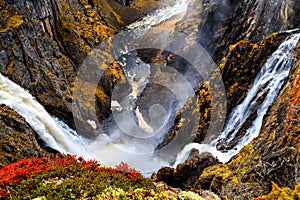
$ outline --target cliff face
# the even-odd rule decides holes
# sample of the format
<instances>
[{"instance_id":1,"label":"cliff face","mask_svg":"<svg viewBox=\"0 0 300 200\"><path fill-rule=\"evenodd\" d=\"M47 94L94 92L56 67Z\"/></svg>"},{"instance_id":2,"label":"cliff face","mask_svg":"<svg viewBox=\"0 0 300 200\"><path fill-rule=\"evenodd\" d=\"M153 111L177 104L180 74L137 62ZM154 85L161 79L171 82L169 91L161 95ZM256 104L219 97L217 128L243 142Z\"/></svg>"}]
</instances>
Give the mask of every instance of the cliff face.
<instances>
[{"instance_id":1,"label":"cliff face","mask_svg":"<svg viewBox=\"0 0 300 200\"><path fill-rule=\"evenodd\" d=\"M299 27L298 23L299 17L297 17L300 10L297 1L284 1L271 3L270 1L212 1L192 0L189 4L188 10L185 16L173 26L175 30L187 35L197 41L210 53L214 60L219 66L219 71L222 75L226 92L227 105L226 110L227 117L238 103L242 102L246 95L256 76L267 59L277 48L288 34L270 35L273 33L289 29L293 29ZM198 100L194 99L179 112L177 122L173 127L166 139L158 148L165 146L177 133L180 126L189 127L189 124L198 124L197 130L192 130L197 136L194 141L201 142L205 137L209 127L211 110L210 103L211 99L207 98L210 95L207 82L199 86L200 90ZM183 60L169 53L163 52L154 53L155 57L148 51L141 51L139 56L143 58L145 62L159 62L173 67L182 72L179 66L189 67ZM187 121L182 124L179 120L180 114L187 110L191 110L192 115L197 114L191 118L193 122ZM190 107L197 101L198 105L197 108Z\"/></svg>"},{"instance_id":2,"label":"cliff face","mask_svg":"<svg viewBox=\"0 0 300 200\"><path fill-rule=\"evenodd\" d=\"M0 0L0 72L27 90L53 115L58 116L74 128L74 124L72 112L72 97L74 81L78 70L83 60L90 51L105 39L114 34L127 24L135 20L158 7L158 4L152 1L148 1L144 3L136 3L128 7L123 6L117 2L104 0L98 1L77 0L72 2L66 1L38 0L39 1L23 0L20 1ZM101 121L109 116L110 111L110 96L115 82L119 80L122 70L117 66L112 65L103 76L101 83L97 90L96 97L98 120ZM90 130L85 131L90 133L87 137L94 137L94 130L89 124ZM86 87L80 88L84 96L90 83L86 83ZM85 104L87 112L83 114L89 115L89 108L95 104ZM1 130L3 137L7 136L5 126L2 126ZM77 121L85 125L87 122L82 120L81 116L78 116ZM27 128L29 132L34 135L33 129ZM17 121L20 120L18 115L13 115ZM10 125L6 123L8 129ZM25 152L24 155L30 155ZM15 158L21 158L19 155Z\"/></svg>"},{"instance_id":3,"label":"cliff face","mask_svg":"<svg viewBox=\"0 0 300 200\"><path fill-rule=\"evenodd\" d=\"M223 165L215 165L204 170L203 174L199 178L199 186L202 188L209 188L227 196L233 199L246 198L250 198L271 190L271 181L282 187L285 186L292 188L299 183L299 152L300 148L299 143L300 139L299 134L299 115L297 114L299 110L299 68L300 70L299 55L299 42L298 47L294 50L292 67L289 75L282 90L265 117L261 131L260 136L258 137L248 145L236 156L232 159L230 163ZM247 188L249 192L244 192Z\"/></svg>"},{"instance_id":4,"label":"cliff face","mask_svg":"<svg viewBox=\"0 0 300 200\"><path fill-rule=\"evenodd\" d=\"M164 181L171 185L184 188L208 189L231 198L241 199L250 198L271 190L271 181L273 181L281 186L288 186L294 188L296 181L291 181L286 185L286 179L295 179L295 170L290 169L290 173L280 172L280 169L297 167L295 157L299 151L298 147L289 148L289 142L294 143L299 135L297 133L289 135L287 128L286 137L276 132L280 130L281 133L286 125L281 125L282 121L286 117L288 108L288 103L276 107L276 102L271 106L273 111L269 111L267 115L276 118L276 124L270 122L268 117L265 117L260 137L255 140L255 145L252 143L248 145L228 164L214 164L218 162L207 155L198 157L197 153L193 153L191 157L196 156L177 166L176 169L168 168L161 168L153 178L157 181ZM226 89L227 103L228 110L232 110L233 106L242 101L245 97L253 79L269 57L290 33L281 33L271 35L259 43L252 44L248 41L243 41L231 46L229 55L221 61L216 71L222 72L222 77ZM209 88L210 83L203 83L199 88L199 92L195 100L198 106L194 108L187 104L181 111L191 110L191 118L199 122L197 127L192 134L196 135L194 141L199 143L208 142L206 137L211 120L212 109ZM256 116L255 115L248 118L244 128L239 131L236 137L223 149L222 144L219 144L222 150L228 150L237 143ZM194 123L189 121L185 123L176 124L173 128L163 146L177 134L179 128L189 127L189 123ZM298 48L294 50L293 66L290 73L289 80L294 79L294 71L298 66ZM278 97L277 101L281 102L291 102L281 96L289 94L285 89L291 83L287 83ZM250 192L243 192L237 189L240 187ZM270 137L270 131L277 135L271 136ZM204 169L202 165L211 166ZM284 146L279 148L278 143ZM213 77L209 82L214 82ZM286 158L288 162L281 160ZM273 176L269 174L272 170ZM292 158L287 158L288 154ZM278 142L282 140L286 142ZM294 99L295 102L299 101Z\"/></svg>"},{"instance_id":5,"label":"cliff face","mask_svg":"<svg viewBox=\"0 0 300 200\"><path fill-rule=\"evenodd\" d=\"M297 114L299 98L298 93L297 73L299 66L299 48L295 48L292 67L286 83L277 99L272 105L264 119L263 126L259 137L248 145L227 164L213 164L216 162L211 160L211 166L203 170L202 164L207 162L207 157L193 158L180 165L175 169L163 168L152 178L156 180L162 180L172 185L182 187L212 190L231 199L247 199L267 193L271 190L272 181L281 186L286 186L293 188L299 181L299 134L297 130L299 120ZM267 1L221 1L224 3L205 3L198 1L190 6L186 19L199 23L185 23L184 20L176 24L176 30L188 34L193 28L198 27L198 33L190 35L198 40L201 44L209 49L217 62L219 62L218 69L221 73L226 91L227 101L227 117L233 108L244 99L254 79L267 59L289 33L273 34L267 37L270 33L282 30L299 27L297 15L300 6L289 7L293 5L298 5L296 1L283 1L274 5ZM198 97L199 106L190 109L199 113L197 118L200 123L195 131L196 137L195 142L202 142L209 126L211 110L210 103L211 99L204 95L209 93L208 87L203 84L199 88L200 97ZM164 144L177 133L178 126L186 126L178 123L173 128ZM249 122L257 116L251 116ZM262 41L254 44L252 43L262 39ZM186 105L185 109L190 106Z\"/></svg>"},{"instance_id":6,"label":"cliff face","mask_svg":"<svg viewBox=\"0 0 300 200\"><path fill-rule=\"evenodd\" d=\"M6 1L0 0L0 72L29 91L51 113L67 121L70 126L74 127L72 111L72 97L74 82L81 64L88 53L105 39L116 34L122 27L159 6L155 0L146 2L134 1L126 8L116 2L104 0L76 0L72 1L36 0ZM209 155L197 156L178 166L176 170L169 168L164 168L157 173L156 180L162 180L174 186L183 188L210 189L231 199L246 199L269 192L272 181L281 186L293 187L300 181L299 150L299 78L300 74L299 51L300 45L295 49L291 71L277 99L272 105L264 119L260 135L227 164L217 164L216 160ZM188 11L182 20L174 24L175 30L187 34L204 46L211 54L218 65L217 71L221 73L226 92L227 104L227 115L231 112L232 108L244 99L255 77L268 58L290 33L271 33L299 27L300 9L299 0L267 0L245 1L231 0L213 1L191 0ZM0 163L8 163L23 157L40 156L46 154L46 150L40 148L36 141L34 132L22 117L5 106L0 106L1 154ZM177 134L179 128L195 135L194 142L202 142L206 135L209 126L212 109L208 82L203 82L198 88L196 97L191 99L177 115L175 123L166 139L158 148L162 148ZM106 70L99 83L95 96L97 118L100 122L109 116L111 93L118 81L124 79L124 74L120 66L114 63ZM183 62L177 57L165 52L150 52L146 50L138 52L144 61L162 60L167 57L167 63L182 71L187 64L180 66ZM94 106L94 102L85 104L86 112L76 116L77 123L87 124L81 115L89 115ZM84 98L91 84L87 81L79 88ZM191 118L187 120L180 120L180 113L191 113ZM189 122L198 124L194 130L188 130ZM94 128L89 128L87 137L95 136ZM138 101L141 105L150 99L141 97ZM28 141L28 145L21 145L21 141ZM147 86L148 91L152 91L151 86ZM148 97L146 89L144 97Z\"/></svg>"},{"instance_id":7,"label":"cliff face","mask_svg":"<svg viewBox=\"0 0 300 200\"><path fill-rule=\"evenodd\" d=\"M70 126L74 127L72 112L72 93L74 81L78 70L83 60L91 50L108 37L113 35L125 25L135 20L156 7L155 2L150 6L151 1L145 3L146 7L142 4L134 5L130 7L124 7L116 2L109 2L105 0L97 1L78 0L71 3L67 1L54 1L50 0L32 1L28 0L16 1L7 1L1 0L1 8L0 13L1 19L0 42L0 71L22 87L30 91L45 108L52 114L58 116L67 121ZM123 72L119 71L114 72L114 67L107 71L108 76L104 76L105 82L98 88L97 103L102 108L98 109L98 118L100 122L108 116L110 112L110 95L111 85L119 79L114 76ZM85 131L92 134L88 137L93 137L93 128ZM79 123L86 124L79 116ZM86 105L86 111L92 105Z\"/></svg>"},{"instance_id":8,"label":"cliff face","mask_svg":"<svg viewBox=\"0 0 300 200\"><path fill-rule=\"evenodd\" d=\"M183 21L179 24L178 29L181 30L180 26L184 26L185 32L188 32L189 28L197 27L198 30L196 36L198 40L214 57L217 61L226 55L229 44L234 44L241 40L249 40L256 43L272 33L297 28L299 27L299 0L274 0L276 1L260 0L249 1L227 0L217 1L211 0L207 1L199 0L192 0L186 18L194 23L186 23Z\"/></svg>"},{"instance_id":9,"label":"cliff face","mask_svg":"<svg viewBox=\"0 0 300 200\"><path fill-rule=\"evenodd\" d=\"M0 169L4 165L14 162L17 160L30 157L37 157L46 156L50 155L49 151L53 153L55 152L49 149L44 146L42 142L37 140L37 137L34 132L30 126L23 117L20 116L14 111L8 107L0 104L0 128L1 132L0 137L1 142L0 145Z\"/></svg>"},{"instance_id":10,"label":"cliff face","mask_svg":"<svg viewBox=\"0 0 300 200\"><path fill-rule=\"evenodd\" d=\"M245 98L254 79L268 58L290 33L269 34L280 31L299 27L299 18L296 13L299 13L299 1L283 1L275 3L268 1L223 1L216 3L212 1L191 1L188 12L184 19L176 24L176 30L189 35L194 38L208 50L219 64L217 70L221 73L226 91L227 107L227 117L235 106ZM267 193L271 190L272 181L281 186L286 186L293 188L299 181L299 132L295 130L298 126L297 111L298 94L298 85L296 81L299 57L299 49L295 48L294 53L293 64L287 81L277 99L272 105L263 121L260 136L247 146L227 164L213 164L217 161L210 161L212 166L203 170L202 165L208 161L207 156L191 159L182 164L178 165L176 169L162 168L153 178L158 181L162 180L172 185L181 187L201 189L210 189L231 199L247 199ZM198 96L193 101L197 101L197 108L191 107L192 103L186 105L181 112L189 109L193 119L199 122L197 129L192 132L197 135L194 141L201 143L206 136L211 121L210 117L212 108L209 96L209 83L203 83L199 88ZM178 123L174 125L167 138L160 147L165 145L178 133L178 129L189 125L190 121L183 123ZM251 122L256 116L252 115L247 122ZM190 30L198 29L197 33ZM213 77L209 82L213 82ZM239 134L244 134L242 130Z\"/></svg>"},{"instance_id":11,"label":"cliff face","mask_svg":"<svg viewBox=\"0 0 300 200\"><path fill-rule=\"evenodd\" d=\"M219 80L215 77L213 75L209 82L205 82L199 85L195 98L190 99L190 100L177 115L178 117L177 121L180 120L181 113L191 113L188 120L181 123L175 123L164 142L157 148L160 148L165 145L177 135L179 129L188 132L192 131L192 135L196 135L194 141L200 143L205 139L207 143L212 140L217 135L207 135L209 128L213 129L215 127L211 127L210 123L214 123L219 120L225 120L222 115L226 115L229 116L233 108L244 100L247 95L247 93L252 84L254 79L268 58L278 47L290 33L279 33L270 35L260 42L253 44L249 41L245 40L239 42L231 46L227 57L222 60L217 67L216 71L221 74L225 90L225 94L215 94L215 98L226 99L226 102L222 102L222 104L216 105L212 105L212 95L211 91L214 83ZM212 113L213 106L223 107L226 112L216 113ZM256 116L251 116L248 120L248 124L252 122ZM192 125L190 124L197 124L193 130L188 130ZM211 115L216 115L216 120L212 122ZM217 134L220 130L215 130ZM215 131L212 129L211 133ZM234 140L233 143L237 141L238 140ZM225 97L221 95L227 95ZM220 111L223 109L217 109Z\"/></svg>"}]
</instances>

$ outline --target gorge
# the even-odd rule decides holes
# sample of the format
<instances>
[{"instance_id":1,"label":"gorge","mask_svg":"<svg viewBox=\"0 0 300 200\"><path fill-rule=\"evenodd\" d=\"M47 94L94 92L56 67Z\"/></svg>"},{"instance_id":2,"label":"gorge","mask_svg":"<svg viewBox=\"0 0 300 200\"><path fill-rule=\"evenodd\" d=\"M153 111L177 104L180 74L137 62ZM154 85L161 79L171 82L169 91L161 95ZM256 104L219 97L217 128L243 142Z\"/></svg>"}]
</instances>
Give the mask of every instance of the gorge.
<instances>
[{"instance_id":1,"label":"gorge","mask_svg":"<svg viewBox=\"0 0 300 200\"><path fill-rule=\"evenodd\" d=\"M0 55L0 166L28 157L40 157L54 152L71 153L89 159L94 159L112 167L123 161L139 170L154 181L163 181L171 186L183 189L201 189L210 190L229 199L250 199L269 193L273 182L281 187L293 188L300 182L299 115L299 21L300 2L291 0L271 2L262 0L246 1L223 0L217 1L188 0L148 1L118 1L126 6L104 0L78 1L27 0L17 1L1 0Z\"/></svg>"}]
</instances>

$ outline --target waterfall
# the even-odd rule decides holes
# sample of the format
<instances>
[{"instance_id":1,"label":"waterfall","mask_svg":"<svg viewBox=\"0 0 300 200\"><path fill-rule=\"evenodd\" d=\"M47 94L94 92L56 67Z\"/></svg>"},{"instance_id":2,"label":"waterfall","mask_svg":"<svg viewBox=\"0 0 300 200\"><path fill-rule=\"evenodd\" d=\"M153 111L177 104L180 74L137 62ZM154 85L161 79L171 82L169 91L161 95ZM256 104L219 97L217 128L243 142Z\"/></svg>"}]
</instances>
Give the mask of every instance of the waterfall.
<instances>
[{"instance_id":1,"label":"waterfall","mask_svg":"<svg viewBox=\"0 0 300 200\"><path fill-rule=\"evenodd\" d=\"M173 6L169 6L161 9L149 14L141 19L127 26L126 29L131 29L129 30L136 29L144 29L158 24L164 21L169 19L174 16L178 14L180 14L186 11L190 0L176 0L176 2Z\"/></svg>"},{"instance_id":2,"label":"waterfall","mask_svg":"<svg viewBox=\"0 0 300 200\"><path fill-rule=\"evenodd\" d=\"M75 154L80 155L88 159L92 157L90 153L86 147L86 143L83 138L77 135L78 134L57 118L50 116L48 112L44 108L29 92L25 90L15 83L11 81L7 78L0 74L0 104L4 104L8 106L17 112L26 119L29 124L36 132L46 144L52 148L57 150L63 153L71 153Z\"/></svg>"},{"instance_id":3,"label":"waterfall","mask_svg":"<svg viewBox=\"0 0 300 200\"><path fill-rule=\"evenodd\" d=\"M105 131L89 144L89 148L96 159L100 160L107 165L113 166L123 161L145 173L150 174L162 166L168 166L171 164L154 155L155 147L163 140L171 125L169 124L171 113L166 111L162 106L158 105L152 106L149 112L155 114L161 121L153 124L160 126L154 127L146 122L143 117L138 106L136 108L136 102L141 93L149 82L150 76L150 65L145 63L137 56L137 52L129 52L125 44L123 56L117 60L123 69L128 82L132 90L130 94L122 99L122 103L117 101L121 97L114 98L114 91L112 95L112 108L116 110L110 118L104 122ZM130 35L141 39L151 27L169 19L178 14L185 12L188 6L189 0L177 0L175 4L149 14L138 21L131 24L124 29L124 31L130 30L135 33ZM182 85L174 84L167 89L180 90L181 87L185 87L185 93L193 94L193 89L184 84L185 77L177 73L177 82ZM187 96L183 101L180 106L183 106L188 98ZM170 109L175 112L174 108ZM136 117L137 123L134 120ZM126 106L121 106L121 104Z\"/></svg>"},{"instance_id":4,"label":"waterfall","mask_svg":"<svg viewBox=\"0 0 300 200\"><path fill-rule=\"evenodd\" d=\"M119 130L110 129L110 135L102 134L94 141L89 141L83 138L70 128L63 122L49 114L39 102L28 92L12 81L0 74L0 104L5 104L23 116L30 125L47 145L63 153L69 153L81 156L87 159L96 159L103 163L113 166L123 161L136 168L141 171L152 171L159 168L164 165L170 164L153 156L153 146L146 142L138 143L126 141L120 141L121 138L115 133ZM185 12L188 6L189 0L176 0L173 5L161 9L149 14L138 21L127 26L124 30L132 30L138 33L137 36L143 36L152 27L178 14ZM148 82L149 70L148 65L140 61L134 66L139 69L143 69L144 73L140 70L125 70L125 74L133 89L131 96L134 100L138 96ZM112 105L118 109L119 103L112 101ZM139 118L142 116L137 108L135 115ZM142 124L146 124L141 118L138 123ZM140 82L136 81L137 76L141 76ZM160 111L160 106L154 108L155 111ZM127 64L126 60L121 60ZM124 54L129 53L125 50ZM161 113L162 116L167 113ZM151 130L147 131L151 134ZM118 139L119 143L115 143ZM145 126L145 129L150 127Z\"/></svg>"},{"instance_id":5,"label":"waterfall","mask_svg":"<svg viewBox=\"0 0 300 200\"><path fill-rule=\"evenodd\" d=\"M300 34L294 34L286 39L270 57L269 57L259 73L256 77L252 86L243 102L234 108L229 118L223 131L217 139L208 144L203 144L193 143L186 145L182 152L178 155L176 164L177 164L186 160L191 150L196 148L200 152L210 152L222 162L226 163L246 145L252 140L259 135L260 130L262 126L263 118L270 106L276 98L281 88L284 81L289 73L292 60L292 56L291 54L297 43L300 37ZM219 151L216 146L220 140L227 144L236 138L237 134L245 123L247 119L252 113L256 113L256 118L251 123L251 125L243 136L236 145L226 152ZM262 101L261 104L258 100Z\"/></svg>"},{"instance_id":6,"label":"waterfall","mask_svg":"<svg viewBox=\"0 0 300 200\"><path fill-rule=\"evenodd\" d=\"M171 164L164 160L153 155L154 148L153 143L158 141L146 141L126 140L126 138L120 136L120 130L114 127L109 127L110 134L101 134L93 141L88 141L83 138L61 121L54 117L49 115L43 107L30 93L0 74L0 104L5 104L23 116L30 125L45 142L49 146L63 153L70 153L82 156L87 159L93 158L112 166L118 164L123 161L143 172L154 171L162 166L170 166ZM291 53L300 37L300 34L295 34L285 40L267 61L256 78L244 101L234 109L229 117L227 125L224 130L216 140L209 144L189 143L178 155L174 166L186 160L189 154L192 149L197 149L201 152L210 152L222 162L227 162L254 138L258 136L262 123L263 117L271 104L275 99L283 83L289 72L291 61ZM125 28L126 29L137 31L142 37L150 28L170 18L175 15L186 11L189 0L177 0L175 4L152 13ZM150 71L148 65L140 61L135 65L141 70L125 70L125 76L127 76L129 83L134 89L130 95L131 100L135 100L148 82L148 78ZM219 151L216 144L221 140L227 144L236 138L236 135L247 119L253 112L257 112L257 116L245 134L234 147L226 152ZM139 108L136 108L135 114L139 121L139 124L151 135L154 131L146 123L142 118ZM160 112L165 110L160 108L157 104L153 111L161 116L167 115L169 117L168 113ZM174 89L182 90L181 93L187 93L187 86L183 85L179 86L173 85ZM122 113L122 109L117 101L113 101L112 105ZM141 78L136 82L137 73ZM123 60L128 66L129 61ZM258 103L258 100L263 101Z\"/></svg>"}]
</instances>

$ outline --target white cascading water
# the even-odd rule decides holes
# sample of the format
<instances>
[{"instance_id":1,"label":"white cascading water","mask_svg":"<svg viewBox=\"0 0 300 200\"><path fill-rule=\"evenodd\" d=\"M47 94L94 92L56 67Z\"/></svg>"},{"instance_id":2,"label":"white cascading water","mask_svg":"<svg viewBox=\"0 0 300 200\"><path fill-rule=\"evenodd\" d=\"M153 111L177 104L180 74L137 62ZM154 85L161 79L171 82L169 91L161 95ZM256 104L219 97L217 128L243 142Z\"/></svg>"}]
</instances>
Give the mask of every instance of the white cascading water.
<instances>
[{"instance_id":1,"label":"white cascading water","mask_svg":"<svg viewBox=\"0 0 300 200\"><path fill-rule=\"evenodd\" d=\"M196 149L200 152L209 152L213 155L218 158L220 162L226 163L254 138L258 136L262 125L263 118L269 107L276 98L281 88L284 81L289 73L292 60L292 56L291 54L297 43L300 37L300 34L294 34L286 39L272 55L267 61L255 79L253 84L243 102L234 108L224 129L220 136L209 144L203 144L193 143L186 145L182 152L178 155L176 164L177 164L186 160L191 150ZM236 135L247 119L253 111L253 109L256 109L257 116L247 130L245 134L234 147L226 152L217 151L217 145L218 141L223 140L229 142L234 139ZM258 105L258 99L263 97L263 101Z\"/></svg>"},{"instance_id":2,"label":"white cascading water","mask_svg":"<svg viewBox=\"0 0 300 200\"><path fill-rule=\"evenodd\" d=\"M174 16L178 14L180 14L186 11L190 0L176 0L176 2L173 6L169 6L165 8L163 8L147 15L147 16L136 22L134 22L126 27L126 28L131 30L134 29L144 29L158 24L164 21L169 19Z\"/></svg>"},{"instance_id":3,"label":"white cascading water","mask_svg":"<svg viewBox=\"0 0 300 200\"><path fill-rule=\"evenodd\" d=\"M118 164L121 160L142 171L148 171L148 169L157 169L164 165L169 165L171 164L154 157L149 154L132 154L129 156L128 152L148 151L147 148L152 148L143 143L141 144L134 143L119 144L119 149L123 149L124 154L120 154L120 151L114 152L115 145L108 145L107 148L98 148L105 146L107 141L118 140L118 138L109 137L108 135L102 135L95 141L91 143L86 141L62 122L55 118L51 117L39 103L26 91L19 86L0 74L0 104L4 104L10 107L23 116L30 125L49 146L63 153L70 153L83 156L88 159L95 158L101 161L105 160L104 155L110 160L114 156L118 155L114 163L109 163L112 165ZM300 36L298 33L285 41L269 59L257 77L244 102L235 109L232 114L224 131L214 143L208 144L203 144L193 143L186 145L184 149L178 155L175 165L186 160L189 154L192 149L197 149L201 152L210 152L222 162L226 162L251 140L258 135L261 125L263 116L266 112L269 106L275 99L279 91L284 80L288 74L291 60L290 53L295 46ZM230 150L226 153L222 153L216 149L216 144L217 140L227 138L228 132L239 128L248 114L251 106L259 96L266 94L264 101L258 107L257 116L252 125L248 130L246 134L234 149ZM146 33L144 31L149 27L156 25L170 18L175 15L186 11L189 0L177 0L175 5L162 9L150 14L139 21L132 24L126 28L137 31L141 30L141 36ZM137 96L142 89L136 86L139 92L132 96ZM137 85L145 85L145 81ZM230 137L234 138L234 134Z\"/></svg>"},{"instance_id":4,"label":"white cascading water","mask_svg":"<svg viewBox=\"0 0 300 200\"><path fill-rule=\"evenodd\" d=\"M0 104L5 104L23 116L30 125L44 141L49 146L63 153L70 153L82 156L87 159L96 159L100 161L113 160L113 162L103 162L112 166L120 163L120 161L124 161L142 171L147 171L160 168L163 165L171 165L148 154L132 154L129 156L128 152L148 152L152 150L153 146L147 146L146 144L128 143L128 142L121 144L115 148L117 145L105 145L109 142L119 139L114 134L108 135L102 134L93 142L86 140L80 136L73 130L57 118L51 116L46 111L43 106L39 104L31 94L7 78L0 74ZM150 28L176 15L186 11L190 0L176 0L175 4L151 13L137 22L133 23L125 28L139 33L137 35L142 37ZM132 78L130 72L125 72L133 89L137 90L136 94L132 94L132 98L136 98L147 83L147 78L141 82L135 83ZM145 68L149 67L145 63L141 63ZM115 149L124 150L120 151L114 152ZM117 157L114 159L110 159L115 156Z\"/></svg>"},{"instance_id":5,"label":"white cascading water","mask_svg":"<svg viewBox=\"0 0 300 200\"><path fill-rule=\"evenodd\" d=\"M50 116L48 112L44 108L41 104L39 104L33 96L18 85L11 81L7 78L0 74L0 104L4 104L8 106L23 116L30 125L37 133L43 140L46 144L62 153L71 153L84 156L86 158L92 158L92 157L86 147L85 141L74 131L67 126L56 118Z\"/></svg>"},{"instance_id":6,"label":"white cascading water","mask_svg":"<svg viewBox=\"0 0 300 200\"><path fill-rule=\"evenodd\" d=\"M131 54L128 58L121 58L118 62L122 65L129 84L131 85L132 92L128 96L130 104L129 106L124 108L116 101L112 101L112 105L119 109L122 109L122 111L113 115L114 119L118 124L104 122L105 126L108 127L108 134L100 134L95 140L90 143L89 148L96 158L107 165L113 166L123 161L143 172L148 175L163 166L168 166L171 164L153 155L155 148L163 139L168 130L159 128L166 124L162 122L162 126L155 128L148 125L144 120L140 112L138 106L134 111L133 109L137 98L143 90L149 81L150 73L150 66L142 61L137 57L136 52L130 52L125 48L122 54ZM133 23L124 29L134 31L136 36L140 38L144 36L151 27L156 25L178 14L185 12L188 8L189 0L177 0L174 5L161 9L150 14L138 21ZM162 121L167 121L171 113L165 113L163 108L158 105L152 107L154 112L159 113L160 116L165 116ZM132 135L140 135L140 130L142 130L149 134L140 138L129 137ZM137 119L139 126L134 129L135 125L133 121L127 120L132 118L133 112ZM188 88L185 84L181 84L181 87L185 87L185 93L193 94L192 88ZM173 84L171 88L180 90L180 87ZM179 76L178 75L179 83L183 82L184 78ZM155 135L154 139L147 140L147 138ZM183 106L188 98L182 98L186 101L185 102L180 102ZM156 134L159 130L163 133ZM126 130L119 128L124 126ZM114 100L114 93L112 96L112 100ZM141 139L145 136L145 140ZM128 109L127 112L123 110Z\"/></svg>"}]
</instances>

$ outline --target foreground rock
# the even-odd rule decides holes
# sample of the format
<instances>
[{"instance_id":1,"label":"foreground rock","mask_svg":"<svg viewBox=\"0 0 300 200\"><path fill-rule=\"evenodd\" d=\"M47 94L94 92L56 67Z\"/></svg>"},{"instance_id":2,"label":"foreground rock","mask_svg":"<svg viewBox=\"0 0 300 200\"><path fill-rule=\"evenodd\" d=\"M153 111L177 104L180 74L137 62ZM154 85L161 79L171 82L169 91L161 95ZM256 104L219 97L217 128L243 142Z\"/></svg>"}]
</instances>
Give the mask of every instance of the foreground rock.
<instances>
[{"instance_id":1,"label":"foreground rock","mask_svg":"<svg viewBox=\"0 0 300 200\"><path fill-rule=\"evenodd\" d=\"M54 151L44 146L42 142L38 138L38 136L30 126L25 120L24 118L20 116L14 111L8 107L4 105L0 105L0 128L1 132L0 137L0 169L3 165L12 163L20 159L31 157L35 157L50 156L51 154L50 152L54 153Z\"/></svg>"},{"instance_id":2,"label":"foreground rock","mask_svg":"<svg viewBox=\"0 0 300 200\"><path fill-rule=\"evenodd\" d=\"M198 177L202 174L203 170L209 166L210 166L215 164L219 162L210 154L203 154L203 155L195 157L177 166L175 170L169 167L165 167L161 168L155 175L154 173L152 177L154 181L162 181L174 187L182 188L187 189L192 188L194 187L190 187L198 181Z\"/></svg>"}]
</instances>

